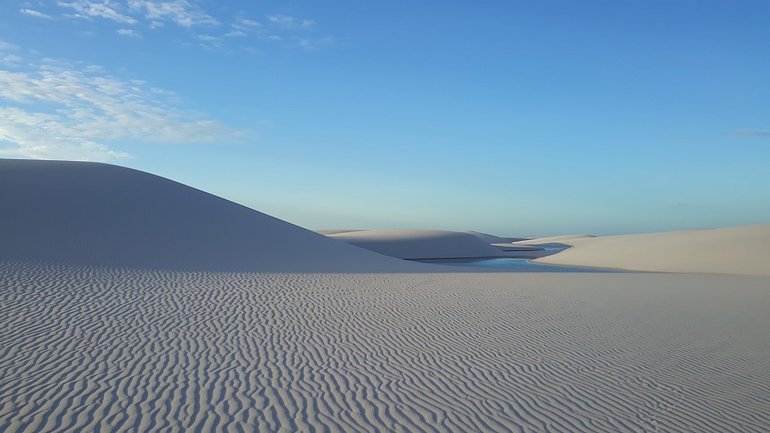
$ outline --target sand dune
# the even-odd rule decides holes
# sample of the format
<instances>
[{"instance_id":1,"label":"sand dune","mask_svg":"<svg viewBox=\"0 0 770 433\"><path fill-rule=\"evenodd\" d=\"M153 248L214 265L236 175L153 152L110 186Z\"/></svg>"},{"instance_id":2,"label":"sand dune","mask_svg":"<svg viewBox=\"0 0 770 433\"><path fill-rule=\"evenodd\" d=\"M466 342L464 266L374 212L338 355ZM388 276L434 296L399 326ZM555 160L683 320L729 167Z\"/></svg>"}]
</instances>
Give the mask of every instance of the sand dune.
<instances>
[{"instance_id":1,"label":"sand dune","mask_svg":"<svg viewBox=\"0 0 770 433\"><path fill-rule=\"evenodd\" d=\"M545 263L615 268L646 271L761 275L770 275L770 224L731 228L658 233L562 240L573 247L556 254L536 260Z\"/></svg>"},{"instance_id":2,"label":"sand dune","mask_svg":"<svg viewBox=\"0 0 770 433\"><path fill-rule=\"evenodd\" d=\"M328 235L334 239L341 240L357 246L389 256L405 259L469 258L482 257L495 257L501 255L500 251L473 234L467 233L436 230L364 230L360 231L345 232Z\"/></svg>"},{"instance_id":3,"label":"sand dune","mask_svg":"<svg viewBox=\"0 0 770 433\"><path fill-rule=\"evenodd\" d=\"M338 272L397 270L406 271L420 265L395 260L333 240L237 204L169 180L143 172L106 164L52 161L0 160L0 240L0 261L34 261L160 269L233 271Z\"/></svg>"}]
</instances>

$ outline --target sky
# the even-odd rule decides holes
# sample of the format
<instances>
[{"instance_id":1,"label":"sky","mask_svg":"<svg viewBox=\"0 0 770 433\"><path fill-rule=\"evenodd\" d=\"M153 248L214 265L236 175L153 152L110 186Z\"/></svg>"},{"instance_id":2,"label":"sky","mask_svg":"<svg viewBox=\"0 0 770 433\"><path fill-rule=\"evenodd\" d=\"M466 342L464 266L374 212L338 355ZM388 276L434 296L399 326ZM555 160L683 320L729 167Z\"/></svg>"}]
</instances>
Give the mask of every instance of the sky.
<instances>
[{"instance_id":1,"label":"sky","mask_svg":"<svg viewBox=\"0 0 770 433\"><path fill-rule=\"evenodd\" d=\"M642 0L370 1L102 0L6 1L0 3L0 157L102 161L147 171L205 190L309 229L422 228L481 231L510 237L586 233L601 235L770 223L770 2L763 0Z\"/></svg>"}]
</instances>

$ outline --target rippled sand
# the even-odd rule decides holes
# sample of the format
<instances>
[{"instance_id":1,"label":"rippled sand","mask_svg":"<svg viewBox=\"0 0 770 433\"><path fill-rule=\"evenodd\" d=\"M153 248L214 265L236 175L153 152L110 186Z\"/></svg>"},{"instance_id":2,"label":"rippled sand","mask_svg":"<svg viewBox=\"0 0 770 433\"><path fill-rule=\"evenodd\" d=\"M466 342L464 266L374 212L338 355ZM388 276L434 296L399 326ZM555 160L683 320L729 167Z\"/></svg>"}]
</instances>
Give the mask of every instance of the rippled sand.
<instances>
[{"instance_id":1,"label":"rippled sand","mask_svg":"<svg viewBox=\"0 0 770 433\"><path fill-rule=\"evenodd\" d=\"M767 431L770 426L770 292L767 278L755 277L645 274L292 274L136 271L103 268L6 263L0 266L0 432L158 431L664 431Z\"/></svg>"}]
</instances>

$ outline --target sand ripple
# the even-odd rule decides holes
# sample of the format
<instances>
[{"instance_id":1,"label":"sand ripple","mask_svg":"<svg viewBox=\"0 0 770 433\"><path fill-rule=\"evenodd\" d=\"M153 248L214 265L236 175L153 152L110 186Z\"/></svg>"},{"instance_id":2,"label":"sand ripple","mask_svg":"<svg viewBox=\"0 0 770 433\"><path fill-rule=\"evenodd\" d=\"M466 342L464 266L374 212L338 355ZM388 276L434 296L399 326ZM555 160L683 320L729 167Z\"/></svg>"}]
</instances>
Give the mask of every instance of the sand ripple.
<instances>
[{"instance_id":1,"label":"sand ripple","mask_svg":"<svg viewBox=\"0 0 770 433\"><path fill-rule=\"evenodd\" d=\"M770 350L767 279L758 278L651 275L447 275L174 273L9 264L0 266L0 432L161 431L425 431L767 431L770 426Z\"/></svg>"}]
</instances>

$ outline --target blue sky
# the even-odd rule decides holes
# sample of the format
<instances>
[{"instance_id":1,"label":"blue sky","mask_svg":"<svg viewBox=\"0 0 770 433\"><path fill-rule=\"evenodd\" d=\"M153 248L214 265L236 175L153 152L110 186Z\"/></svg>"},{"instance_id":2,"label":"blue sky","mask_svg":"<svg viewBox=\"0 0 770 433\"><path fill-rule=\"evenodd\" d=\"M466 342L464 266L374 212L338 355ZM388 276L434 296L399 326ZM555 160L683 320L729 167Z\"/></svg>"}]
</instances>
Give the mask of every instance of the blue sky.
<instances>
[{"instance_id":1,"label":"blue sky","mask_svg":"<svg viewBox=\"0 0 770 433\"><path fill-rule=\"evenodd\" d=\"M502 235L540 235L582 232L608 234L736 225L770 222L770 3L763 0L700 1L670 0L422 2L393 1L63 0L4 2L0 6L0 156L108 161L156 173L225 197L308 228L434 228L485 231Z\"/></svg>"}]
</instances>

